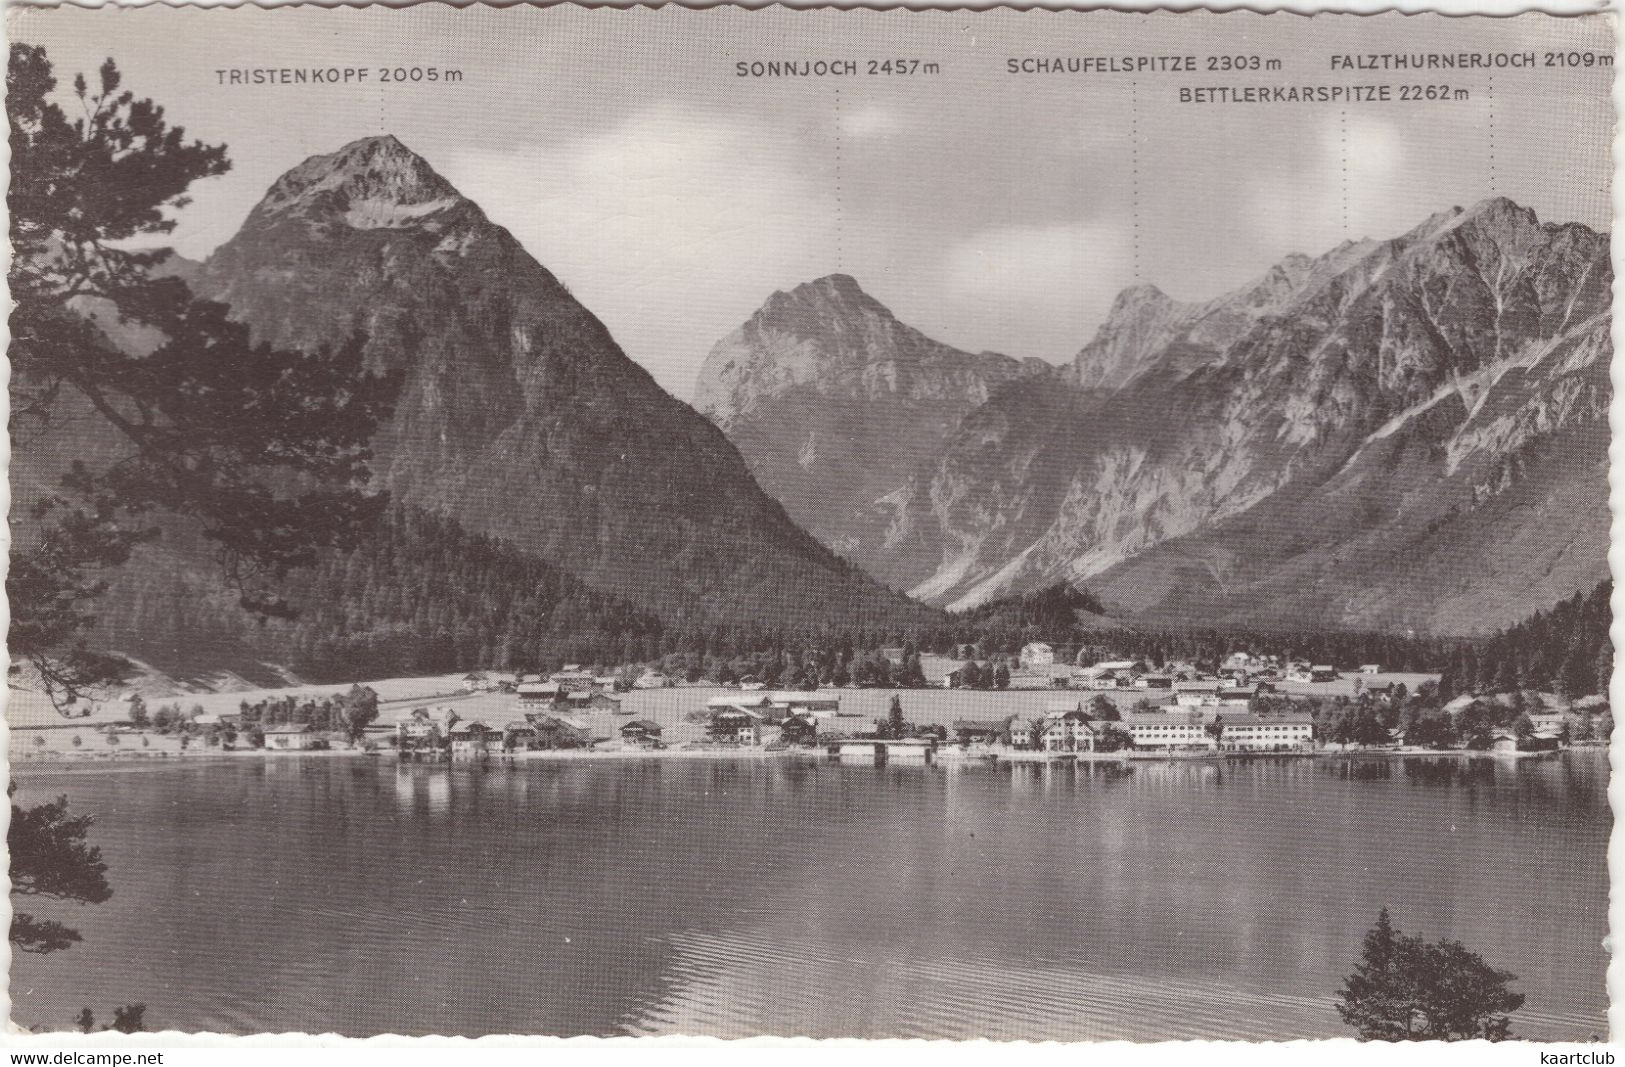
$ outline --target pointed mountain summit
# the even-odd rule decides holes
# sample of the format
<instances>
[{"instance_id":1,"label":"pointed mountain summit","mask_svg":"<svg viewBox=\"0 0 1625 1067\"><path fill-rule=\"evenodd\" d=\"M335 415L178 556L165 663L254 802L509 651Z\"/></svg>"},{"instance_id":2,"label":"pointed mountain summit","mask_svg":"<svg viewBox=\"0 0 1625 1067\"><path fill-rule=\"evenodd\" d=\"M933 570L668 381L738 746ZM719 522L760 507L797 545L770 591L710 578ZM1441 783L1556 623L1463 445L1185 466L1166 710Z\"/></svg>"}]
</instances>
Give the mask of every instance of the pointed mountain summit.
<instances>
[{"instance_id":1,"label":"pointed mountain summit","mask_svg":"<svg viewBox=\"0 0 1625 1067\"><path fill-rule=\"evenodd\" d=\"M998 383L1034 370L1013 358L993 353L970 354L934 340L900 321L847 274L834 274L771 295L746 323L716 345L703 364L696 383L696 406L725 429L754 410L759 403L796 386L807 386L825 394L855 392L981 402Z\"/></svg>"},{"instance_id":2,"label":"pointed mountain summit","mask_svg":"<svg viewBox=\"0 0 1625 1067\"><path fill-rule=\"evenodd\" d=\"M664 614L710 621L895 616L920 610L853 571L794 524L757 485L737 452L714 426L663 390L619 348L605 327L508 233L394 137L376 137L307 160L282 176L233 237L189 278L200 295L226 302L259 338L281 346L313 347L365 333L369 364L402 374L403 385L392 420L375 441L377 482L400 500L454 516L467 529L499 536L599 587Z\"/></svg>"},{"instance_id":3,"label":"pointed mountain summit","mask_svg":"<svg viewBox=\"0 0 1625 1067\"><path fill-rule=\"evenodd\" d=\"M803 526L844 556L884 578L877 554L898 537L891 503L929 462L965 415L1010 381L1033 377L1058 377L1056 367L992 353L971 354L941 343L902 322L847 274L834 274L770 295L750 319L711 349L696 384L696 407L722 428L746 457L757 480Z\"/></svg>"},{"instance_id":4,"label":"pointed mountain summit","mask_svg":"<svg viewBox=\"0 0 1625 1067\"><path fill-rule=\"evenodd\" d=\"M1073 367L1071 397L1051 385L1016 381L967 414L895 507L895 537L867 565L917 597L957 608L1063 580L1081 582L1125 613L1158 624L1367 627L1460 633L1509 623L1606 577L1611 270L1607 237L1580 225L1543 223L1529 209L1500 198L1438 213L1397 238L1342 243L1320 257L1289 256L1246 285L1206 303L1185 303L1145 285L1125 291Z\"/></svg>"},{"instance_id":5,"label":"pointed mountain summit","mask_svg":"<svg viewBox=\"0 0 1625 1067\"><path fill-rule=\"evenodd\" d=\"M263 224L282 216L294 216L310 222L341 222L359 229L417 224L434 226L431 219L451 209L473 206L426 162L390 134L356 141L331 154L313 157L280 177L251 215L247 225Z\"/></svg>"}]
</instances>

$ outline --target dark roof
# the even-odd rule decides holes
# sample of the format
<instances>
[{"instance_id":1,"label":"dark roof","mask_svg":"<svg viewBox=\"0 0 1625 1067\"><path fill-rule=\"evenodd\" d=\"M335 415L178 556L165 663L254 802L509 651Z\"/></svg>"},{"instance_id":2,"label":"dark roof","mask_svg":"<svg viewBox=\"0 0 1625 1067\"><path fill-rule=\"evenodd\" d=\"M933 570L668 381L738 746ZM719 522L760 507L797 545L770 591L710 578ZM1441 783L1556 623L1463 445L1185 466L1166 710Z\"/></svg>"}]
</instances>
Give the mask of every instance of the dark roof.
<instances>
[{"instance_id":1,"label":"dark roof","mask_svg":"<svg viewBox=\"0 0 1625 1067\"><path fill-rule=\"evenodd\" d=\"M1217 721L1227 727L1249 725L1313 725L1313 719L1309 714L1296 714L1265 716L1250 714L1220 715Z\"/></svg>"},{"instance_id":2,"label":"dark roof","mask_svg":"<svg viewBox=\"0 0 1625 1067\"><path fill-rule=\"evenodd\" d=\"M645 732L660 733L663 729L656 723L649 720L634 720L624 724L621 728L622 733L634 730Z\"/></svg>"},{"instance_id":3,"label":"dark roof","mask_svg":"<svg viewBox=\"0 0 1625 1067\"><path fill-rule=\"evenodd\" d=\"M967 730L985 730L991 732L998 732L1004 729L1004 722L972 720L956 720L953 725L954 731Z\"/></svg>"}]
</instances>

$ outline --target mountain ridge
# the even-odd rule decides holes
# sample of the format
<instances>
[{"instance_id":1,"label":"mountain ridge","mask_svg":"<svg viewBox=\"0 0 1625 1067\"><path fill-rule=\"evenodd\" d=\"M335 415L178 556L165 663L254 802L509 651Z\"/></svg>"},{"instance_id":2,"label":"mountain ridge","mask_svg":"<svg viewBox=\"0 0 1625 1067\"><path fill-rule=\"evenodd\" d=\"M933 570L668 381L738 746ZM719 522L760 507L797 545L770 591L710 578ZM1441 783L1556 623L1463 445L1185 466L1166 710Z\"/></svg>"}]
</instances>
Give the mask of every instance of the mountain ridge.
<instances>
[{"instance_id":1,"label":"mountain ridge","mask_svg":"<svg viewBox=\"0 0 1625 1067\"><path fill-rule=\"evenodd\" d=\"M1453 633L1514 620L1606 574L1606 433L1609 297L1607 238L1577 223L1550 223L1504 197L1440 211L1393 239L1345 241L1320 256L1289 255L1237 289L1205 302L1178 302L1151 285L1128 288L1064 374L1006 381L922 450L927 460L883 500L885 528L852 558L888 583L955 610L1059 581L1083 581L1132 615L1165 623L1256 622L1272 613L1334 627L1398 625ZM1484 528L1492 522L1550 568L1546 578L1525 581L1514 558L1489 550ZM1477 584L1456 577L1451 544L1486 553L1490 566ZM758 443L729 429L754 468ZM846 552L841 529L814 531ZM1173 582L1157 568L1188 569Z\"/></svg>"},{"instance_id":2,"label":"mountain ridge","mask_svg":"<svg viewBox=\"0 0 1625 1067\"><path fill-rule=\"evenodd\" d=\"M185 276L198 295L226 303L260 342L306 348L358 332L365 334L367 365L405 378L394 414L375 439L375 483L406 503L454 516L471 531L503 538L594 586L672 618L727 621L778 613L803 620L848 609L860 618L924 610L857 572L791 522L781 506L760 491L737 452L719 430L660 388L554 274L397 138L365 138L303 161L275 181L236 234Z\"/></svg>"},{"instance_id":3,"label":"mountain ridge","mask_svg":"<svg viewBox=\"0 0 1625 1067\"><path fill-rule=\"evenodd\" d=\"M800 525L885 582L886 575L868 566L889 535L885 501L903 489L964 415L1011 381L1056 378L1060 370L1037 360L1022 360L992 352L969 353L934 340L899 320L848 275L835 273L773 295L744 323L709 352L696 381L695 405L740 447L756 477Z\"/></svg>"}]
</instances>

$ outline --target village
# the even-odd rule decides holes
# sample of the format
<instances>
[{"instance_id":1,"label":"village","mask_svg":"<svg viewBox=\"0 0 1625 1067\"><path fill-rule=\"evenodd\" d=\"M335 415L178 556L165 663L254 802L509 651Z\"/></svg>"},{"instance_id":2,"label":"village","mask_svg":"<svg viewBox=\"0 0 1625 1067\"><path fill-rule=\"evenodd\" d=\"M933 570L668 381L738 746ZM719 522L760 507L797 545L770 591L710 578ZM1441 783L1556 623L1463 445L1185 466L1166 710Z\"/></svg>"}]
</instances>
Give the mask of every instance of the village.
<instances>
[{"instance_id":1,"label":"village","mask_svg":"<svg viewBox=\"0 0 1625 1067\"><path fill-rule=\"evenodd\" d=\"M1379 663L1340 667L1238 652L1206 667L1122 657L1077 666L1044 642L1029 642L1009 665L918 656L926 689L827 687L776 690L749 676L724 687L700 678L697 684L650 667L604 674L573 663L549 674L472 671L460 676L331 687L325 694L270 691L256 702L233 694L211 694L183 713L178 704L150 713L126 699L97 707L94 722L75 727L49 722L14 724L10 748L14 761L304 753L396 754L402 761L486 763L555 758L818 755L864 762L930 762L971 759L1035 762L1081 760L1206 759L1361 752L1399 754L1457 750L1509 755L1549 752L1597 734L1590 719L1606 710L1537 699L1492 715L1473 743L1441 744L1436 728L1405 736L1396 709L1439 676L1416 672L1385 672ZM1367 713L1364 730L1330 726L1327 707ZM1481 714L1483 703L1459 696L1442 707L1442 715ZM880 655L901 666L904 649L881 649ZM1382 726L1376 708L1397 724Z\"/></svg>"}]
</instances>

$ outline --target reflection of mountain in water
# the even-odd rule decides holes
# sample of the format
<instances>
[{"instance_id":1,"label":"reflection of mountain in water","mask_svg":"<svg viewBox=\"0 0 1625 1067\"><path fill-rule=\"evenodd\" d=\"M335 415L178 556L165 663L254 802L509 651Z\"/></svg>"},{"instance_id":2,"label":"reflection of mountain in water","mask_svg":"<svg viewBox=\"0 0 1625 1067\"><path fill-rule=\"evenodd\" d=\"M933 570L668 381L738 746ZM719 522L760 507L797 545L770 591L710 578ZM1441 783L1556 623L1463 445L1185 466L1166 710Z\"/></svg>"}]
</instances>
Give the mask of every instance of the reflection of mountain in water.
<instances>
[{"instance_id":1,"label":"reflection of mountain in water","mask_svg":"<svg viewBox=\"0 0 1625 1067\"><path fill-rule=\"evenodd\" d=\"M1355 759L1029 768L860 767L819 761L729 760L562 761L486 769L301 757L212 763L173 773L78 775L73 803L144 862L121 868L118 893L95 918L95 953L15 960L19 1021L63 1024L30 1014L76 1000L115 1003L129 976L101 960L139 958L165 996L163 1024L185 1030L468 1034L696 1033L720 1036L1279 1039L1344 1036L1332 999L1383 903L1406 928L1458 939L1518 976L1528 1002L1513 1030L1536 1040L1579 1040L1606 1026L1607 753L1591 749L1544 760L1456 760L1463 778L1414 760L1375 763L1388 777L1342 773ZM1508 920L1506 905L1561 868L1564 889ZM258 922L240 923L219 900L254 899ZM242 812L275 813L245 836Z\"/></svg>"}]
</instances>

